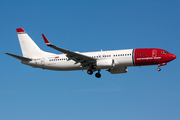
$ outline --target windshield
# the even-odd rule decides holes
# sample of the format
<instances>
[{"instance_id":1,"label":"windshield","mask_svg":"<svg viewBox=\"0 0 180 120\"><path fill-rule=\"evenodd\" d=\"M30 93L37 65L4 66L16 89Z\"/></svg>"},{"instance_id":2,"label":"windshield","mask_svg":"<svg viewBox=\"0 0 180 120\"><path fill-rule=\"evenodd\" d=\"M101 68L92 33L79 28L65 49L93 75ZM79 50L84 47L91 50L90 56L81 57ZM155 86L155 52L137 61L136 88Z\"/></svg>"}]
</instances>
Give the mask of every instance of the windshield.
<instances>
[{"instance_id":1,"label":"windshield","mask_svg":"<svg viewBox=\"0 0 180 120\"><path fill-rule=\"evenodd\" d=\"M161 53L170 53L167 51L161 51Z\"/></svg>"}]
</instances>

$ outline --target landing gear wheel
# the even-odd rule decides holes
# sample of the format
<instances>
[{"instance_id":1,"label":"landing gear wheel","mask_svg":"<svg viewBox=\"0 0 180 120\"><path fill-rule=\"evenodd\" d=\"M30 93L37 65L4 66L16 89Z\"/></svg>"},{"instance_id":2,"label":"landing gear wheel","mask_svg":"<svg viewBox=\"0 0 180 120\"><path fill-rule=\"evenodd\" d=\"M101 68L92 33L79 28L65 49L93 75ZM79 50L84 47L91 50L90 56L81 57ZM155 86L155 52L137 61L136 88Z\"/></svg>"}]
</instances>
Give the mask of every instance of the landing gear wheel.
<instances>
[{"instance_id":1,"label":"landing gear wheel","mask_svg":"<svg viewBox=\"0 0 180 120\"><path fill-rule=\"evenodd\" d=\"M101 76L101 74L99 72L94 75L98 78L102 77Z\"/></svg>"},{"instance_id":2,"label":"landing gear wheel","mask_svg":"<svg viewBox=\"0 0 180 120\"><path fill-rule=\"evenodd\" d=\"M161 71L161 68L156 69L159 71Z\"/></svg>"},{"instance_id":3,"label":"landing gear wheel","mask_svg":"<svg viewBox=\"0 0 180 120\"><path fill-rule=\"evenodd\" d=\"M94 74L93 73L93 71L91 69L86 72L90 75Z\"/></svg>"}]
</instances>

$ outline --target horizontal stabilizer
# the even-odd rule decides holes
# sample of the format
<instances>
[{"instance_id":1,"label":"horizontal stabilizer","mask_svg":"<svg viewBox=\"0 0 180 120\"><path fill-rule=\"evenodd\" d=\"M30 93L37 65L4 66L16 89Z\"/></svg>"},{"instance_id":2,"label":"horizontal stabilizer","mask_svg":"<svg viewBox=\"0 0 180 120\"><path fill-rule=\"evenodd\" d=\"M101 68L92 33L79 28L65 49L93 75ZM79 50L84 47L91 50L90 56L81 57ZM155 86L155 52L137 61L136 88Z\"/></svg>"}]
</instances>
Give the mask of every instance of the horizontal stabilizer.
<instances>
[{"instance_id":1,"label":"horizontal stabilizer","mask_svg":"<svg viewBox=\"0 0 180 120\"><path fill-rule=\"evenodd\" d=\"M8 53L4 53L11 56L17 59L24 61L31 61L32 59L20 56Z\"/></svg>"}]
</instances>

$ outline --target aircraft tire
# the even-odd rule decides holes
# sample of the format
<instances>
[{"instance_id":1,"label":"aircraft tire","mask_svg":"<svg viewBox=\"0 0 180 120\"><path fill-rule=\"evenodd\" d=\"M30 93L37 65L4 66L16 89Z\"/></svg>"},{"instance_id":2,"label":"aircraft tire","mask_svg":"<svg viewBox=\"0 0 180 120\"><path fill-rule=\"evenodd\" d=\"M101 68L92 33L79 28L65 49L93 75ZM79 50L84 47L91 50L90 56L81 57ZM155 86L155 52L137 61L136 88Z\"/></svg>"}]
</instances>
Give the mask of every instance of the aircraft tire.
<instances>
[{"instance_id":1,"label":"aircraft tire","mask_svg":"<svg viewBox=\"0 0 180 120\"><path fill-rule=\"evenodd\" d=\"M159 71L161 71L161 68L156 69Z\"/></svg>"},{"instance_id":2,"label":"aircraft tire","mask_svg":"<svg viewBox=\"0 0 180 120\"><path fill-rule=\"evenodd\" d=\"M93 73L93 71L91 69L86 72L90 75L94 74Z\"/></svg>"},{"instance_id":3,"label":"aircraft tire","mask_svg":"<svg viewBox=\"0 0 180 120\"><path fill-rule=\"evenodd\" d=\"M98 78L102 77L101 76L101 74L99 72L94 75Z\"/></svg>"}]
</instances>

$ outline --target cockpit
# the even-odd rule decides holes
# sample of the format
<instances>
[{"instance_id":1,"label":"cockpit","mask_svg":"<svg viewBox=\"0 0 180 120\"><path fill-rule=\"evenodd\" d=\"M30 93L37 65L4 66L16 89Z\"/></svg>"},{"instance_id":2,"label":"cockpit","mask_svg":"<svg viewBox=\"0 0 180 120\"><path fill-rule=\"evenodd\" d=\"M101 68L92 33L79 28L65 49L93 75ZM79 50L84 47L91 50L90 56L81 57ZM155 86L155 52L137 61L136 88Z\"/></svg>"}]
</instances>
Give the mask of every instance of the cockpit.
<instances>
[{"instance_id":1,"label":"cockpit","mask_svg":"<svg viewBox=\"0 0 180 120\"><path fill-rule=\"evenodd\" d=\"M161 53L170 53L167 51L161 51Z\"/></svg>"}]
</instances>

